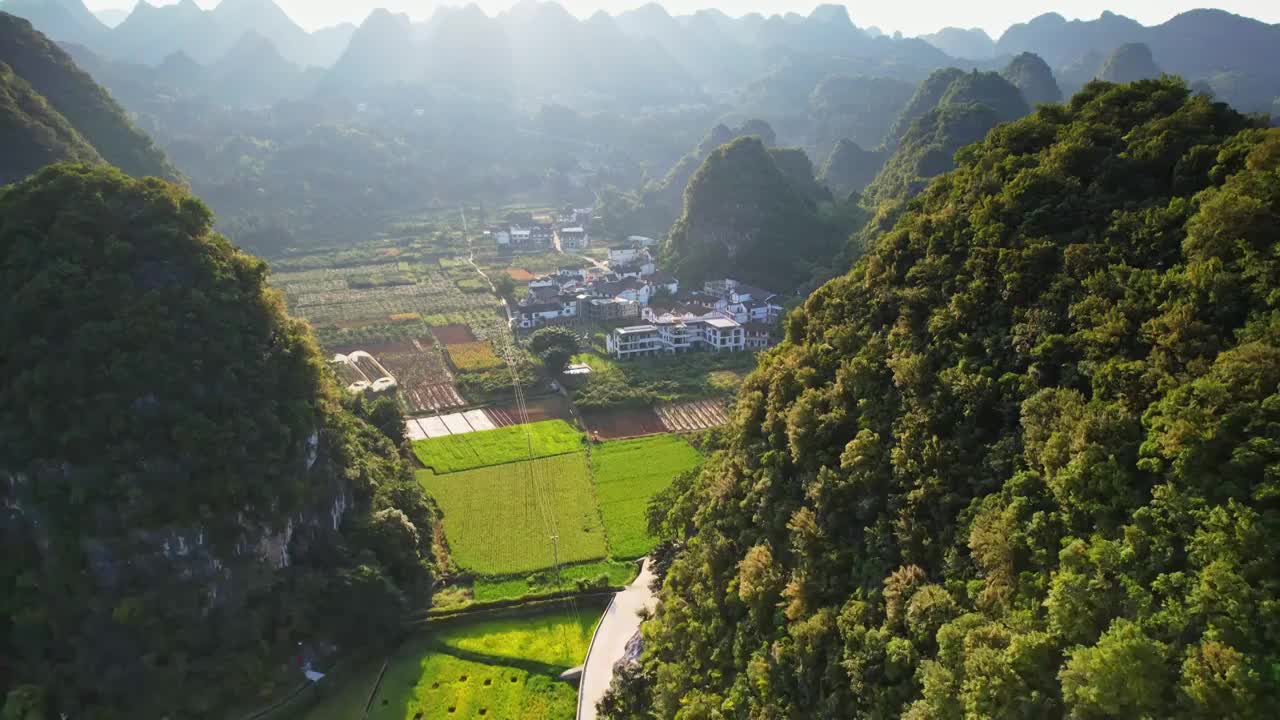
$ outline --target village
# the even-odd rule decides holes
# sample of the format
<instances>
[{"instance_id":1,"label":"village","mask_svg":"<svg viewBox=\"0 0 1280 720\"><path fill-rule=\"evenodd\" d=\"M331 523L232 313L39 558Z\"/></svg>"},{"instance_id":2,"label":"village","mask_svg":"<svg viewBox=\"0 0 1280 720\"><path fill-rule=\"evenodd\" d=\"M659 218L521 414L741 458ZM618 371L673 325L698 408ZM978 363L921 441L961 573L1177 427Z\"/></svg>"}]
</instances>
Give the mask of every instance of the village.
<instances>
[{"instance_id":1,"label":"village","mask_svg":"<svg viewBox=\"0 0 1280 720\"><path fill-rule=\"evenodd\" d=\"M608 249L607 260L582 268L567 267L529 279L513 309L514 326L523 332L554 324L577 326L588 324L608 326L607 353L616 359L699 351L736 352L764 350L776 343L774 328L784 309L780 295L727 278L708 281L695 288L682 287L677 277L659 270L654 255L656 240L634 236ZM571 210L558 215L553 221L514 223L491 226L485 233L501 251L514 252L536 252L552 249L571 256L591 249L590 210Z\"/></svg>"}]
</instances>

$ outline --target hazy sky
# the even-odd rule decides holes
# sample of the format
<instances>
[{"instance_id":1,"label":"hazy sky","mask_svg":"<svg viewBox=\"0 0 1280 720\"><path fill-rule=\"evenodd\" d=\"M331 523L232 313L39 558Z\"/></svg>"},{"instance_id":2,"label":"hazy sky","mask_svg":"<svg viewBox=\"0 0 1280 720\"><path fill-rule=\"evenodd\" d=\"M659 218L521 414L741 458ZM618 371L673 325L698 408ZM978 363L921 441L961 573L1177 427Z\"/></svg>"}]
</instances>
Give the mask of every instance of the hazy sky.
<instances>
[{"instance_id":1,"label":"hazy sky","mask_svg":"<svg viewBox=\"0 0 1280 720\"><path fill-rule=\"evenodd\" d=\"M1273 23L1280 23L1280 0L1213 0L1211 4L1189 0L989 0L968 3L949 0L881 0L858 4L846 3L855 24L864 27L875 25L889 33L899 29L908 36L929 33L946 26L980 27L996 38L1011 24L1024 21L1045 12L1056 11L1068 18L1096 18L1105 9L1134 18L1145 24L1157 24L1183 11L1208 5ZM426 19L437 6L467 4L460 0L276 0L298 23L310 29L345 21L359 23L373 7L384 7L396 12L406 12L416 19ZM731 15L759 12L767 14L792 11L807 14L819 3L788 0L668 0L662 3L672 14L681 14L705 7L717 7ZM561 4L574 14L586 16L599 9L617 13L644 4L646 0L561 0ZM129 0L84 0L90 9L129 8L135 4ZM477 4L493 13L514 5L513 0L478 0ZM201 7L210 8L219 0L195 0ZM175 0L151 0L153 4L166 4Z\"/></svg>"}]
</instances>

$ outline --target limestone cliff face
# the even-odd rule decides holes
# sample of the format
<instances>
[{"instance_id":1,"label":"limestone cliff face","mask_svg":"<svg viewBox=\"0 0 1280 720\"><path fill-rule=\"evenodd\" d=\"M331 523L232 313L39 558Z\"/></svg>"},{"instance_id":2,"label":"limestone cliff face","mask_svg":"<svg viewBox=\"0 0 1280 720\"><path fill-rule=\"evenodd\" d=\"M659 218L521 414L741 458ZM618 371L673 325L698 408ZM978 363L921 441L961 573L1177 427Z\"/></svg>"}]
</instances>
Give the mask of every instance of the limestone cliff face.
<instances>
[{"instance_id":1,"label":"limestone cliff face","mask_svg":"<svg viewBox=\"0 0 1280 720\"><path fill-rule=\"evenodd\" d=\"M134 584L183 582L202 588L208 607L231 609L255 589L270 583L275 573L290 567L297 552L305 552L308 544L325 537L333 539L355 501L354 490L319 429L308 437L294 465L309 489L310 497L300 506L265 520L257 513L237 512L233 518L216 519L223 532L211 530L212 523L186 523L122 524L119 509L107 506L94 509L87 524L81 524L76 541L82 563L100 600L125 595ZM27 538L45 562L54 563L66 548L57 548L54 530L61 524L39 497L42 487L73 483L86 472L66 462L49 464L35 473L9 473L0 496L0 522L10 534Z\"/></svg>"}]
</instances>

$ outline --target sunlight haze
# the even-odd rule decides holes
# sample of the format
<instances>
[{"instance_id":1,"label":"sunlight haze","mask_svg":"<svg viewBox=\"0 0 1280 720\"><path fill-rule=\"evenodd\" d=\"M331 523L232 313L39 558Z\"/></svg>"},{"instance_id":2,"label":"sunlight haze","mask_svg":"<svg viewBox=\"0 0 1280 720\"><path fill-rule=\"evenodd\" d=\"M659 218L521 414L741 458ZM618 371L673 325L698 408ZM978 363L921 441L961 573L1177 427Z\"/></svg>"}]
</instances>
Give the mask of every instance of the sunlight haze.
<instances>
[{"instance_id":1,"label":"sunlight haze","mask_svg":"<svg viewBox=\"0 0 1280 720\"><path fill-rule=\"evenodd\" d=\"M1195 2L1160 2L1156 0L1118 0L1114 3L1095 0L1076 0L1063 4L1040 0L1029 2L1000 1L971 4L927 0L913 5L894 3L870 3L863 7L848 4L850 17L858 27L876 26L888 33L900 31L909 36L931 33L944 27L983 28L994 40L1011 24L1023 22L1046 12L1057 12L1070 19L1093 19L1107 10L1136 19L1146 25L1158 24L1181 12L1206 6ZM377 0L362 2L347 0L276 0L297 23L311 30L344 22L360 23L371 9L381 7L408 14L415 19L426 19L436 7L460 5L465 3L400 0ZM662 4L673 14L685 14L707 7L716 7L733 16L755 12L766 14L794 12L807 15L820 3L790 2L783 0L735 0L718 4L697 0L670 0ZM1280 4L1266 0L1232 0L1214 3L1210 6L1272 23L1280 22ZM574 14L585 17L599 10L618 13L644 5L634 0L562 0L561 4ZM85 0L86 5L93 11L132 6L117 0ZM492 15L516 4L507 0L481 0L478 4ZM197 0L197 4L205 8L217 6L217 0ZM152 2L157 5L171 4L166 2Z\"/></svg>"}]
</instances>

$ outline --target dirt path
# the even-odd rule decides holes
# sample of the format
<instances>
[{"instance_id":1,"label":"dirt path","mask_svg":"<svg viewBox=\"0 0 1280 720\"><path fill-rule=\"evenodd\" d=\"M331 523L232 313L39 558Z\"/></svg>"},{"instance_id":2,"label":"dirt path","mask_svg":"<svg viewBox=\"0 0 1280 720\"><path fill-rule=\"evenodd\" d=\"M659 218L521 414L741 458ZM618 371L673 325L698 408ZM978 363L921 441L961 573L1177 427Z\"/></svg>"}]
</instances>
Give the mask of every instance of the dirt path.
<instances>
[{"instance_id":1,"label":"dirt path","mask_svg":"<svg viewBox=\"0 0 1280 720\"><path fill-rule=\"evenodd\" d=\"M464 237L467 243L468 253L467 261L480 276L489 286L493 295L499 299L502 303L508 319L508 324L509 328L514 328L514 316L511 310L510 305L505 299L500 296L492 280L480 267L475 261L474 256L474 249L465 212L465 207L460 209L464 232Z\"/></svg>"},{"instance_id":2,"label":"dirt path","mask_svg":"<svg viewBox=\"0 0 1280 720\"><path fill-rule=\"evenodd\" d=\"M654 609L657 600L649 588L653 578L650 568L650 560L646 559L642 570L636 580L624 590L616 594L607 609L593 637L580 681L577 720L595 720L597 716L596 706L606 693L612 681L615 663L624 657L627 643L634 637L640 626L640 620L637 614L642 608Z\"/></svg>"}]
</instances>

